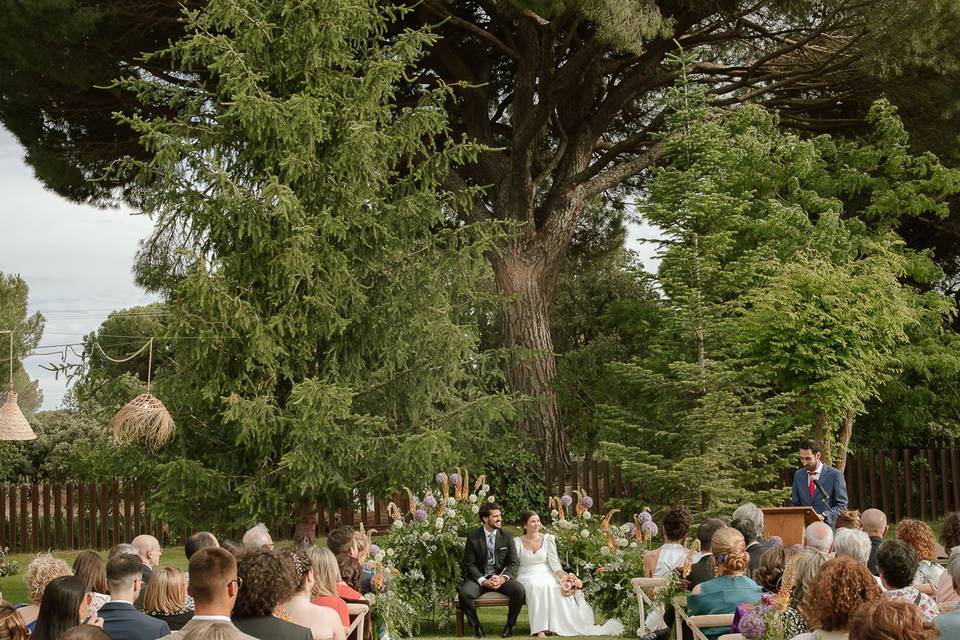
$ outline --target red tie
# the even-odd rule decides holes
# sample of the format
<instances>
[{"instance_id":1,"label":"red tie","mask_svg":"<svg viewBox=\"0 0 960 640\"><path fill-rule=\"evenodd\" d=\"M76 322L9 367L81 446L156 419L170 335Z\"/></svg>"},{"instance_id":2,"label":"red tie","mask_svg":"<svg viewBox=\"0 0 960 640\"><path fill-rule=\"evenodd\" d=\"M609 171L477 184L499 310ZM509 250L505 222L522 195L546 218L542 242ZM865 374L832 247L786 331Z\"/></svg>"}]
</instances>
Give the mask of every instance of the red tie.
<instances>
[{"instance_id":1,"label":"red tie","mask_svg":"<svg viewBox=\"0 0 960 640\"><path fill-rule=\"evenodd\" d=\"M808 472L809 480L809 494L812 501L815 494L815 488L814 479L815 473L811 472Z\"/></svg>"}]
</instances>

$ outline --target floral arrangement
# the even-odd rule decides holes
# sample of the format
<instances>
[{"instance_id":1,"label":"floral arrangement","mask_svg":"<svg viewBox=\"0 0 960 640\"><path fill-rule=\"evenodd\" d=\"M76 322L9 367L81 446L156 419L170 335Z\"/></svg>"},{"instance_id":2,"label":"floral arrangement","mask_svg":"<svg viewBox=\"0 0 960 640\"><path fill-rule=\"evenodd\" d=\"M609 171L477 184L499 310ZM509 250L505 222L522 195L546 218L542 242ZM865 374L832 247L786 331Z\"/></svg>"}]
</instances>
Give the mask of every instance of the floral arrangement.
<instances>
[{"instance_id":1,"label":"floral arrangement","mask_svg":"<svg viewBox=\"0 0 960 640\"><path fill-rule=\"evenodd\" d=\"M760 601L752 606L738 621L737 630L748 640L788 640L800 633L794 622L788 617L783 614L789 605L791 593L796 580L796 558L794 558L786 568L781 581L781 586L776 597L766 594L762 596Z\"/></svg>"},{"instance_id":2,"label":"floral arrangement","mask_svg":"<svg viewBox=\"0 0 960 640\"><path fill-rule=\"evenodd\" d=\"M18 563L14 560L8 560L6 555L10 552L8 547L0 548L0 577L8 576L17 574L19 571Z\"/></svg>"}]
</instances>

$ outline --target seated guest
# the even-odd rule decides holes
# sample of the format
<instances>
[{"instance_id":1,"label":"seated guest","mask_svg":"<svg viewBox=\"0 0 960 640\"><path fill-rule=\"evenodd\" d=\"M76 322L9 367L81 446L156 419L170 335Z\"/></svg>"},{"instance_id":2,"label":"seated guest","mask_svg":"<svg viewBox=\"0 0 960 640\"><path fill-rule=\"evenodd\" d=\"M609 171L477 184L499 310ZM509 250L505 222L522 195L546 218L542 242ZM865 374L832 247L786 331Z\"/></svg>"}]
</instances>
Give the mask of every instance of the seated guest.
<instances>
[{"instance_id":1,"label":"seated guest","mask_svg":"<svg viewBox=\"0 0 960 640\"><path fill-rule=\"evenodd\" d=\"M960 638L960 611L955 610L950 612L942 614L934 618L934 622L940 630L941 634L943 638ZM954 593L960 586L960 550L955 547L953 549L944 574L949 577L953 585L953 589Z\"/></svg>"},{"instance_id":2,"label":"seated guest","mask_svg":"<svg viewBox=\"0 0 960 640\"><path fill-rule=\"evenodd\" d=\"M27 640L29 633L20 616L16 614L16 608L12 605L8 603L0 601L0 640Z\"/></svg>"},{"instance_id":3,"label":"seated guest","mask_svg":"<svg viewBox=\"0 0 960 640\"><path fill-rule=\"evenodd\" d=\"M352 557L345 555L339 555L337 559L340 576L340 581L337 586L338 590L338 595L345 600L361 600L362 596L359 590L362 568L359 561Z\"/></svg>"},{"instance_id":4,"label":"seated guest","mask_svg":"<svg viewBox=\"0 0 960 640\"><path fill-rule=\"evenodd\" d=\"M103 620L103 627L113 640L155 640L171 633L167 623L153 618L135 609L134 604L140 594L143 584L143 566L140 557L127 554L120 554L108 560L106 571L111 600L100 608L99 615Z\"/></svg>"},{"instance_id":5,"label":"seated guest","mask_svg":"<svg viewBox=\"0 0 960 640\"><path fill-rule=\"evenodd\" d=\"M701 552L701 557L695 560L687 577L688 582L691 589L697 585L715 578L715 565L711 550L711 543L713 535L719 530L727 526L723 519L711 518L703 521L698 530L697 537Z\"/></svg>"},{"instance_id":6,"label":"seated guest","mask_svg":"<svg viewBox=\"0 0 960 640\"><path fill-rule=\"evenodd\" d=\"M137 547L129 543L120 543L110 548L107 557L107 562L114 557L120 554L128 554L138 556L138 551Z\"/></svg>"},{"instance_id":7,"label":"seated guest","mask_svg":"<svg viewBox=\"0 0 960 640\"><path fill-rule=\"evenodd\" d=\"M750 558L747 574L751 576L758 565L764 553L770 549L769 545L762 544L758 539L759 534L753 521L747 520L733 520L730 526L738 530L744 538L746 545L746 549Z\"/></svg>"},{"instance_id":8,"label":"seated guest","mask_svg":"<svg viewBox=\"0 0 960 640\"><path fill-rule=\"evenodd\" d=\"M314 545L307 550L315 580L311 593L311 603L323 607L328 607L336 611L340 618L343 626L349 626L349 615L346 603L339 595L337 585L340 581L339 568L335 557L330 549Z\"/></svg>"},{"instance_id":9,"label":"seated guest","mask_svg":"<svg viewBox=\"0 0 960 640\"><path fill-rule=\"evenodd\" d=\"M328 533L327 540L327 546L334 555L351 555L356 558L356 539L355 530L350 525L345 525L333 530Z\"/></svg>"},{"instance_id":10,"label":"seated guest","mask_svg":"<svg viewBox=\"0 0 960 640\"><path fill-rule=\"evenodd\" d=\"M939 614L939 608L931 597L922 593L912 584L917 571L918 561L917 555L913 547L901 540L890 540L882 543L877 557L882 585L886 590L885 594L889 599L903 600L919 607L925 619L930 621Z\"/></svg>"},{"instance_id":11,"label":"seated guest","mask_svg":"<svg viewBox=\"0 0 960 640\"><path fill-rule=\"evenodd\" d=\"M871 550L870 557L867 564L868 568L875 576L879 576L876 560L876 556L879 548L887 531L887 519L884 513L880 510L871 508L864 511L861 517L861 528L868 536L871 542Z\"/></svg>"},{"instance_id":12,"label":"seated guest","mask_svg":"<svg viewBox=\"0 0 960 640\"><path fill-rule=\"evenodd\" d=\"M231 624L227 622L213 622L194 627L179 636L179 640L242 640L250 637L241 633Z\"/></svg>"},{"instance_id":13,"label":"seated guest","mask_svg":"<svg viewBox=\"0 0 960 640\"><path fill-rule=\"evenodd\" d=\"M794 560L794 583L790 593L790 602L783 614L792 633L799 634L810 630L801 611L806 594L820 569L829 559L828 555L816 549L808 547L803 549Z\"/></svg>"},{"instance_id":14,"label":"seated guest","mask_svg":"<svg viewBox=\"0 0 960 640\"><path fill-rule=\"evenodd\" d=\"M960 512L951 512L945 517L941 527L939 538L948 555L948 563L955 555L960 555L960 549L956 549L960 544ZM948 571L944 571L935 589L935 599L939 605L955 602L960 602L960 598L953 586L953 581Z\"/></svg>"},{"instance_id":15,"label":"seated guest","mask_svg":"<svg viewBox=\"0 0 960 640\"><path fill-rule=\"evenodd\" d=\"M648 551L644 554L644 571L646 577L660 577L668 575L670 572L682 567L687 560L688 551L683 544L690 526L691 515L687 507L682 505L669 508L663 518L662 523L665 543L657 549Z\"/></svg>"},{"instance_id":16,"label":"seated guest","mask_svg":"<svg viewBox=\"0 0 960 640\"><path fill-rule=\"evenodd\" d=\"M233 623L241 632L262 640L313 640L310 629L281 619L273 615L278 605L291 597L296 587L293 567L278 553L264 544L244 551L237 560L237 582L240 586L232 616Z\"/></svg>"},{"instance_id":17,"label":"seated guest","mask_svg":"<svg viewBox=\"0 0 960 640\"><path fill-rule=\"evenodd\" d=\"M804 533L803 546L809 548L819 551L824 554L829 554L832 548L834 533L830 526L824 522L814 522L807 526Z\"/></svg>"},{"instance_id":18,"label":"seated guest","mask_svg":"<svg viewBox=\"0 0 960 640\"><path fill-rule=\"evenodd\" d=\"M63 635L61 640L111 640L110 636L99 627L91 624L80 624L66 630Z\"/></svg>"},{"instance_id":19,"label":"seated guest","mask_svg":"<svg viewBox=\"0 0 960 640\"><path fill-rule=\"evenodd\" d=\"M188 591L194 602L194 613L190 620L185 623L181 631L169 637L182 640L187 634L198 631L198 627L214 625L233 625L230 618L240 589L236 558L229 552L224 549L215 547L206 547L196 551L191 555L189 563L189 572L192 577L188 584ZM252 640L252 636L235 631L242 640Z\"/></svg>"},{"instance_id":20,"label":"seated guest","mask_svg":"<svg viewBox=\"0 0 960 640\"><path fill-rule=\"evenodd\" d=\"M369 593L373 590L371 584L375 573L372 567L367 567L367 561L370 555L372 544L370 536L371 531L366 533L359 531L354 533L355 547L355 553L351 554L359 563L362 569L361 574L359 591L362 593Z\"/></svg>"},{"instance_id":21,"label":"seated guest","mask_svg":"<svg viewBox=\"0 0 960 640\"><path fill-rule=\"evenodd\" d=\"M274 543L267 527L263 523L258 523L245 532L242 539L242 543L245 549L249 549L261 547L265 547L272 550L274 547Z\"/></svg>"},{"instance_id":22,"label":"seated guest","mask_svg":"<svg viewBox=\"0 0 960 640\"><path fill-rule=\"evenodd\" d=\"M842 640L847 638L847 630L850 614L866 602L882 598L882 590L863 562L846 557L837 557L824 563L806 592L802 606L806 623L815 631L795 636L794 640ZM861 534L859 530L851 530Z\"/></svg>"},{"instance_id":23,"label":"seated guest","mask_svg":"<svg viewBox=\"0 0 960 640\"><path fill-rule=\"evenodd\" d=\"M865 603L854 611L848 623L848 640L935 640L941 636L935 625L925 619L917 607L904 601L882 598Z\"/></svg>"},{"instance_id":24,"label":"seated guest","mask_svg":"<svg viewBox=\"0 0 960 640\"><path fill-rule=\"evenodd\" d=\"M869 536L861 530L849 528L838 529L833 540L833 551L836 557L848 557L862 563L866 566L870 556L871 548L871 544Z\"/></svg>"},{"instance_id":25,"label":"seated guest","mask_svg":"<svg viewBox=\"0 0 960 640\"><path fill-rule=\"evenodd\" d=\"M39 554L30 562L25 571L24 578L30 598L30 603L24 606L19 606L17 611L23 623L32 634L35 627L44 590L53 579L72 575L72 570L64 561L49 554Z\"/></svg>"},{"instance_id":26,"label":"seated guest","mask_svg":"<svg viewBox=\"0 0 960 640\"><path fill-rule=\"evenodd\" d=\"M81 551L73 562L73 573L83 579L90 594L91 600L89 608L91 613L95 613L111 598L107 593L106 564L100 555L93 551Z\"/></svg>"},{"instance_id":27,"label":"seated guest","mask_svg":"<svg viewBox=\"0 0 960 640\"><path fill-rule=\"evenodd\" d=\"M220 546L236 557L242 552L244 548L242 544L232 539L223 539Z\"/></svg>"},{"instance_id":28,"label":"seated guest","mask_svg":"<svg viewBox=\"0 0 960 640\"><path fill-rule=\"evenodd\" d=\"M861 521L861 513L857 510L850 510L849 509L841 512L837 517L835 525L835 530L846 529L850 529L861 530L862 526Z\"/></svg>"},{"instance_id":29,"label":"seated guest","mask_svg":"<svg viewBox=\"0 0 960 640\"><path fill-rule=\"evenodd\" d=\"M160 559L162 554L162 550L158 540L154 536L147 534L142 534L135 537L130 543L137 548L137 555L141 559L142 567L142 575L144 586L149 582L151 575L153 569L159 565Z\"/></svg>"},{"instance_id":30,"label":"seated guest","mask_svg":"<svg viewBox=\"0 0 960 640\"><path fill-rule=\"evenodd\" d=\"M338 612L331 608L314 604L310 600L315 581L310 559L303 550L290 550L284 553L295 570L296 582L296 592L281 605L290 621L310 629L314 640L345 640L345 629ZM332 553L324 549L332 557Z\"/></svg>"},{"instance_id":31,"label":"seated guest","mask_svg":"<svg viewBox=\"0 0 960 640\"><path fill-rule=\"evenodd\" d=\"M733 613L737 605L759 601L763 590L750 578L745 575L749 562L749 555L746 551L742 533L731 527L724 527L716 532L711 539L711 549L715 564L717 577L697 585L688 597L687 608L690 615ZM729 627L713 627L701 630L709 638L716 638L729 631Z\"/></svg>"},{"instance_id":32,"label":"seated guest","mask_svg":"<svg viewBox=\"0 0 960 640\"><path fill-rule=\"evenodd\" d=\"M936 562L936 544L934 534L931 528L923 521L911 519L904 519L897 524L895 532L896 539L901 540L911 546L916 553L919 561L914 583L926 593L932 594L944 571L944 567ZM929 585L929 589L923 589L923 585Z\"/></svg>"},{"instance_id":33,"label":"seated guest","mask_svg":"<svg viewBox=\"0 0 960 640\"><path fill-rule=\"evenodd\" d=\"M86 586L82 578L75 576L64 576L51 580L44 591L36 627L31 636L31 640L60 640L66 630L79 624L88 617L88 602ZM93 624L101 622L94 617Z\"/></svg>"},{"instance_id":34,"label":"seated guest","mask_svg":"<svg viewBox=\"0 0 960 640\"><path fill-rule=\"evenodd\" d=\"M173 567L163 567L154 570L150 581L146 587L143 599L144 613L155 619L165 621L172 631L180 630L192 616L194 612L185 605L187 593L187 583L186 576L180 569Z\"/></svg>"},{"instance_id":35,"label":"seated guest","mask_svg":"<svg viewBox=\"0 0 960 640\"><path fill-rule=\"evenodd\" d=\"M785 547L779 543L775 545L763 555L757 568L754 572L753 578L767 594L776 594L780 591L784 572L789 562L793 561L798 552L792 547Z\"/></svg>"},{"instance_id":36,"label":"seated guest","mask_svg":"<svg viewBox=\"0 0 960 640\"><path fill-rule=\"evenodd\" d=\"M204 548L216 547L220 546L216 537L213 533L204 531L194 533L185 540L184 549L185 555L188 561L198 551Z\"/></svg>"}]
</instances>

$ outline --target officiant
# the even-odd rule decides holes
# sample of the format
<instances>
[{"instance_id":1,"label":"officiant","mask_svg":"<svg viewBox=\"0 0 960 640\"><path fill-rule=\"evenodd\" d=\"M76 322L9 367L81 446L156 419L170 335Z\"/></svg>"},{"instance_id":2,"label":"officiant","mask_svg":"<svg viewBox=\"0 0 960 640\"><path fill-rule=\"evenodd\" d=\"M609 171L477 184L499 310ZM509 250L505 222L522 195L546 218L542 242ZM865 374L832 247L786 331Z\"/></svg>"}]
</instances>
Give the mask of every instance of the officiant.
<instances>
[{"instance_id":1,"label":"officiant","mask_svg":"<svg viewBox=\"0 0 960 640\"><path fill-rule=\"evenodd\" d=\"M792 490L792 506L811 506L833 529L839 514L847 508L848 498L845 479L841 471L824 463L821 458L821 445L817 440L807 439L800 442L799 454L802 467L795 472Z\"/></svg>"}]
</instances>

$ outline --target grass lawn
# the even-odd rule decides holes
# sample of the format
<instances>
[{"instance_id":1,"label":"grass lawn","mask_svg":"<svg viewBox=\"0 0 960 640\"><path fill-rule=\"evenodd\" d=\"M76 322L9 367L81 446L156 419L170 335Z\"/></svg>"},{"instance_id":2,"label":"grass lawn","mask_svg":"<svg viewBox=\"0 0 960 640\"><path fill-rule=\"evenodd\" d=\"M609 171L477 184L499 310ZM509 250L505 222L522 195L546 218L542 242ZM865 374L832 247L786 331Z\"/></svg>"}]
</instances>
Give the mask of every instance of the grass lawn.
<instances>
[{"instance_id":1,"label":"grass lawn","mask_svg":"<svg viewBox=\"0 0 960 640\"><path fill-rule=\"evenodd\" d=\"M507 612L505 607L499 608L479 608L478 613L487 638L498 639L503 629ZM435 626L425 623L421 625L420 632L416 637L428 640L435 640L451 638L455 638L455 629L452 624L449 628L438 630ZM524 608L519 615L517 623L513 630L514 637L521 638L529 636L529 626L526 608ZM464 638L469 640L474 637L472 628L465 620ZM614 638L611 636L590 636L595 639Z\"/></svg>"}]
</instances>

